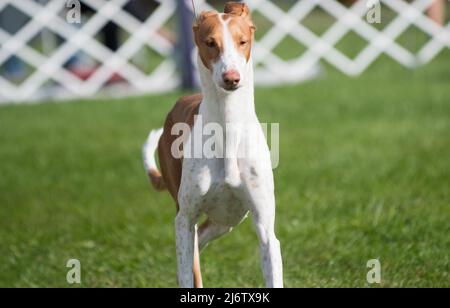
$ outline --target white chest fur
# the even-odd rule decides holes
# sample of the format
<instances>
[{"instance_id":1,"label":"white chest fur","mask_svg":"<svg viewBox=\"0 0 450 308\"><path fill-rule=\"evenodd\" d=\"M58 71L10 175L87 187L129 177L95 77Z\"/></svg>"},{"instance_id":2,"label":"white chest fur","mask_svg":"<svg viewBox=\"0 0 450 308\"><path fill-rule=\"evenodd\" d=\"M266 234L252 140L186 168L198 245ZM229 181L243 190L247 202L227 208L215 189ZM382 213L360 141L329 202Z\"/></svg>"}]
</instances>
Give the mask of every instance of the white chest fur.
<instances>
[{"instance_id":1,"label":"white chest fur","mask_svg":"<svg viewBox=\"0 0 450 308\"><path fill-rule=\"evenodd\" d=\"M256 151L259 155L255 157L217 158L212 159L204 158L192 158L184 159L183 166L183 173L179 196L180 203L189 204L190 210L198 214L204 213L212 220L220 225L233 227L240 223L251 209L251 191L261 187L265 187L273 191L273 179L270 167L270 155L261 129L252 135L247 134L247 130L243 125L239 138L236 151L240 153L244 152L243 147L251 141L251 144L261 145ZM260 139L260 142L255 142L255 139Z\"/></svg>"}]
</instances>

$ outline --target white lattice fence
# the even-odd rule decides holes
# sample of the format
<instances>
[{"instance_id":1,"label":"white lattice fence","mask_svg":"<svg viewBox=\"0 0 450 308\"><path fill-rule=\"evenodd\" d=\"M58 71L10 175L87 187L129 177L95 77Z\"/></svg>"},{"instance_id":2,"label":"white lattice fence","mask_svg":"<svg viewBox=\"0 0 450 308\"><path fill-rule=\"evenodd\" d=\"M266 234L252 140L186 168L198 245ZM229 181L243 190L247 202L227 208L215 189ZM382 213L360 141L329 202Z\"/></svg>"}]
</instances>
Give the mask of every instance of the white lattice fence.
<instances>
[{"instance_id":1,"label":"white lattice fence","mask_svg":"<svg viewBox=\"0 0 450 308\"><path fill-rule=\"evenodd\" d=\"M156 31L174 15L176 8L174 1L162 1L160 5L145 22L141 22L121 7L129 0L84 0L97 12L79 28L66 22L66 0L51 0L42 5L32 0L1 0L0 8L10 5L30 17L30 21L13 36L0 29L0 65L14 55L35 68L34 72L19 85L14 85L4 78L0 78L0 96L3 100L22 101L34 99L41 89L50 79L66 90L55 93L75 97L89 97L97 94L113 74L119 74L129 85L131 90L143 93L171 90L177 86L176 68L174 63L171 59L174 47L166 38ZM94 38L104 26L111 20L131 34L115 53ZM82 81L62 66L79 52L84 52L100 64L93 74L86 80ZM129 61L144 45L166 59L148 75ZM46 56L30 46L29 42L45 29L64 39L64 43L50 54Z\"/></svg>"},{"instance_id":2,"label":"white lattice fence","mask_svg":"<svg viewBox=\"0 0 450 308\"><path fill-rule=\"evenodd\" d=\"M353 76L360 74L382 54L386 54L402 65L411 68L428 63L444 48L450 48L450 23L445 27L440 26L428 18L424 13L436 0L416 0L411 3L400 0L385 0L380 2L398 14L382 31L366 21L365 17L370 8L367 1L357 1L349 10L337 1L329 0L309 0L299 1L287 12L283 11L272 2L264 0L248 0L255 10L260 12L274 23L274 27L260 40L257 46L256 61L265 63L270 70L269 79L273 79L273 74L285 80L290 81L294 80L311 68L323 59L344 73ZM282 39L289 34L300 43L307 47L307 51L297 59L286 64L271 52ZM317 6L336 19L335 23L320 37L302 24L302 20L312 12ZM422 47L417 54L413 54L395 40L411 26L416 27L431 37L430 41ZM336 44L350 32L355 33L362 38L367 41L367 45L353 60L335 48Z\"/></svg>"},{"instance_id":3,"label":"white lattice fence","mask_svg":"<svg viewBox=\"0 0 450 308\"><path fill-rule=\"evenodd\" d=\"M115 90L114 96L135 93L151 93L172 90L180 84L179 77L173 56L176 49L171 41L159 31L176 17L176 0L162 0L144 23L123 8L129 0L81 0L92 8L95 13L78 27L67 22L65 16L66 0L0 0L0 12L9 7L27 16L28 20L14 35L0 28L0 102L18 102L34 100L48 96L55 97L88 97L102 93L106 89ZM369 7L366 0L357 1L349 8L333 0L305 0L297 1L286 7L282 1L256 0L246 0L254 12L273 25L259 38L255 47L256 79L259 84L298 82L315 74L321 60L325 60L347 75L355 76L363 72L382 54L386 54L400 64L411 68L428 63L444 48L450 48L450 23L445 26L440 26L428 18L425 13L435 0L415 0L408 2L401 0L385 0L380 3L395 14L395 18L381 29L367 22L365 17ZM106 47L96 36L112 20L129 35L115 52ZM96 70L85 79L80 79L64 64L79 53L87 54L96 64ZM416 53L410 51L396 40L411 27L416 27L430 38ZM322 34L318 34L303 23L318 7L335 21ZM13 56L26 63L30 71L29 75L21 80L12 80L3 74L2 68ZM363 49L354 57L350 57L335 46L350 32L362 38L366 43ZM288 60L282 58L274 51L288 36L306 48L298 57ZM134 60L144 47L162 60L148 72ZM58 38L59 44L54 44L50 51L36 43L36 38L45 34ZM113 75L119 75L125 86L107 86ZM208 2L196 0L199 9L210 9Z\"/></svg>"}]
</instances>

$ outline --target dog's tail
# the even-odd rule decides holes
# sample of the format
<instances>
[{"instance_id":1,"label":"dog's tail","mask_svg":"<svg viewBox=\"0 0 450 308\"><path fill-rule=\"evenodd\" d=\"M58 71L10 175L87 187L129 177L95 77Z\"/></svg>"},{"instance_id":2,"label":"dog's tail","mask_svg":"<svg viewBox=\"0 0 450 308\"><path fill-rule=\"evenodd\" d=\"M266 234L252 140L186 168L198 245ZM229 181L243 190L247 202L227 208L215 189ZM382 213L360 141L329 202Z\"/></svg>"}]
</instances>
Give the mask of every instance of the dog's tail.
<instances>
[{"instance_id":1,"label":"dog's tail","mask_svg":"<svg viewBox=\"0 0 450 308\"><path fill-rule=\"evenodd\" d=\"M162 176L157 166L155 158L155 154L157 150L159 141L163 133L163 129L158 129L160 130L155 130L151 131L143 147L143 157L144 165L145 169L154 188L158 191L162 191L166 189L166 185Z\"/></svg>"}]
</instances>

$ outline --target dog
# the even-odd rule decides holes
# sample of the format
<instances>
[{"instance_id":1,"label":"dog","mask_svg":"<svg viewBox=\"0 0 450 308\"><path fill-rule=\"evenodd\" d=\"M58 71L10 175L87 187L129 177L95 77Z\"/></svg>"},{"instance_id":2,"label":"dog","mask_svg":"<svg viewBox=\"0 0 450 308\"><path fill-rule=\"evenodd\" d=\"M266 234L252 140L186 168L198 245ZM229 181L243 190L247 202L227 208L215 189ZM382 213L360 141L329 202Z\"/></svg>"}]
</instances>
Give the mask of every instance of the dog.
<instances>
[{"instance_id":1,"label":"dog","mask_svg":"<svg viewBox=\"0 0 450 308\"><path fill-rule=\"evenodd\" d=\"M210 242L229 232L240 223L251 213L260 244L261 260L266 287L271 288L283 288L282 260L279 242L274 232L275 210L274 181L269 148L255 111L252 51L256 29L252 19L250 9L246 4L230 2L225 5L224 12L210 11L202 12L196 19L193 28L195 42L198 48L198 62L202 93L181 98L167 116L163 129L152 131L143 148L145 166L153 187L160 191L168 190L177 204L176 227L177 272L179 287L184 288L203 287L200 265L200 252ZM210 123L217 123L222 127L234 124L237 128L226 132L223 137L226 141L226 149L221 148L228 154L223 157L186 157L187 149L197 138L193 132L202 131ZM246 143L257 144L258 158L241 157L237 154ZM191 129L187 136L174 129L178 122ZM247 129L240 128L240 124L255 124L260 128L251 133ZM206 216L205 221L197 228L201 214ZM174 147L181 137L185 146ZM158 151L160 171L157 166L155 156Z\"/></svg>"}]
</instances>

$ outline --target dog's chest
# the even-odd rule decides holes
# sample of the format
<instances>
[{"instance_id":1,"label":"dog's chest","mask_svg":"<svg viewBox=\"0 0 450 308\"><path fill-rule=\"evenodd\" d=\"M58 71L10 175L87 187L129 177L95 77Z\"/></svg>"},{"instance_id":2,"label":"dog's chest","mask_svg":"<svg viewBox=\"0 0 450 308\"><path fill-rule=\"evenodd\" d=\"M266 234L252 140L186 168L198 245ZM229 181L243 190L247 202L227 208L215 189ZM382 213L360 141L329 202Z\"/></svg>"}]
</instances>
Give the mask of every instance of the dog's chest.
<instances>
[{"instance_id":1,"label":"dog's chest","mask_svg":"<svg viewBox=\"0 0 450 308\"><path fill-rule=\"evenodd\" d=\"M225 174L223 166L223 160L217 159L211 160L199 160L188 162L188 164L192 164L191 168L186 168L193 170L192 176L187 176L184 184L191 195L189 199L195 199L200 211L206 214L208 218L221 225L233 227L239 224L246 216L248 212L248 207L246 203L245 190L242 184L238 187L233 187L226 182L225 178Z\"/></svg>"},{"instance_id":2,"label":"dog's chest","mask_svg":"<svg viewBox=\"0 0 450 308\"><path fill-rule=\"evenodd\" d=\"M210 219L222 225L228 226L232 227L238 225L246 216L248 212L248 208L244 199L242 189L232 187L225 182L224 178L219 178L214 181L210 189L203 199L202 205L202 209Z\"/></svg>"}]
</instances>

